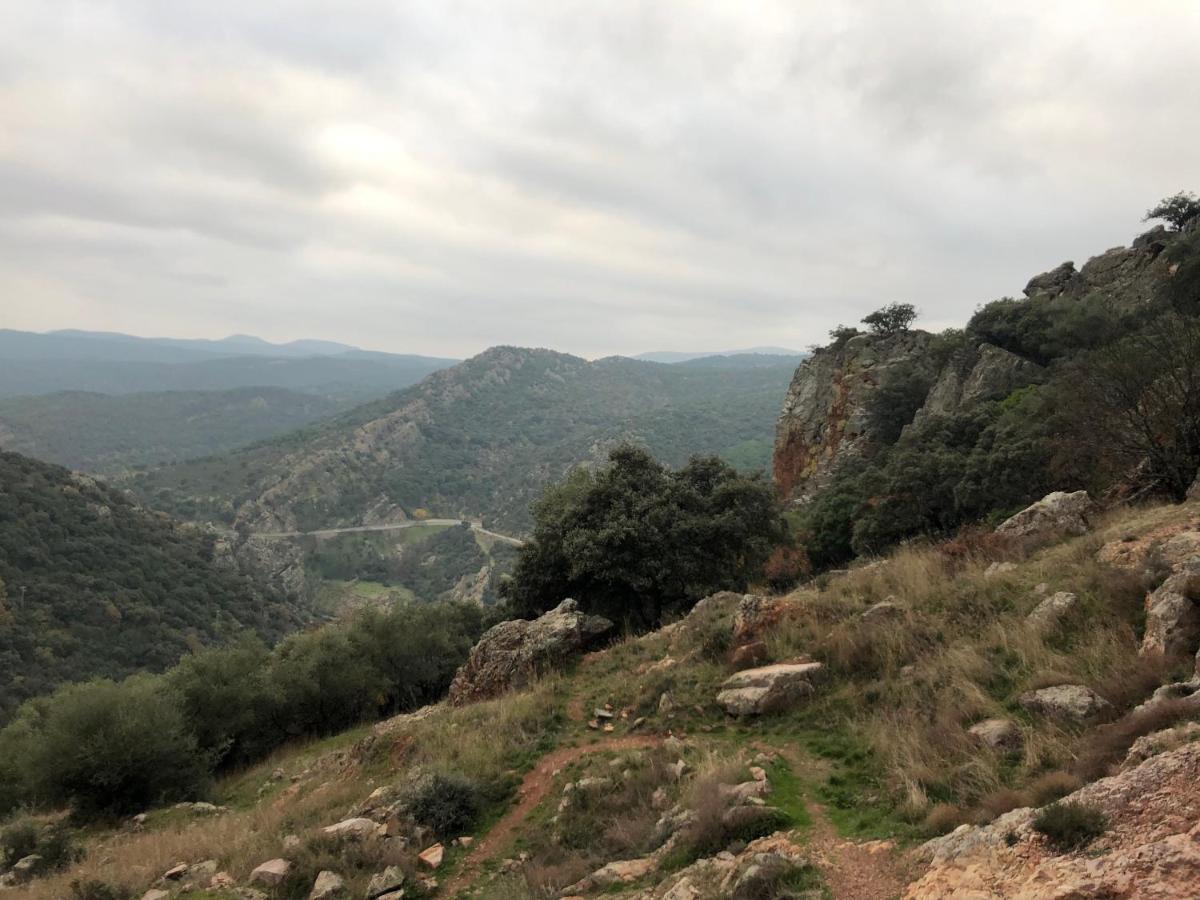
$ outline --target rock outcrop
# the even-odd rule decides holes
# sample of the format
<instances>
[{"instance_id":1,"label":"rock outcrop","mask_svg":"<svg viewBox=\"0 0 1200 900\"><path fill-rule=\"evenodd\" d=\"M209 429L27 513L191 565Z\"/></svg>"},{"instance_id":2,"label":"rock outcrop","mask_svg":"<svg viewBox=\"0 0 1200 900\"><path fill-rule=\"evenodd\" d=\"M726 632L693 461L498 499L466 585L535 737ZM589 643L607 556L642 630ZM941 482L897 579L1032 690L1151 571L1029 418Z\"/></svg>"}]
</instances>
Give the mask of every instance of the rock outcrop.
<instances>
[{"instance_id":1,"label":"rock outcrop","mask_svg":"<svg viewBox=\"0 0 1200 900\"><path fill-rule=\"evenodd\" d=\"M1037 811L1018 808L983 827L962 826L950 835L925 843L919 853L933 864L905 893L906 900L946 900L965 897L974 900L1082 900L1087 897L1120 900L1195 897L1200 878L1200 769L1200 742L1155 756L1118 775L1089 784L1063 800L1099 809L1106 818L1108 830L1085 852L1057 856L1031 826Z\"/></svg>"},{"instance_id":2,"label":"rock outcrop","mask_svg":"<svg viewBox=\"0 0 1200 900\"><path fill-rule=\"evenodd\" d=\"M1141 650L1143 654L1162 654L1173 656L1195 653L1200 645L1200 557L1178 567L1177 571L1148 596L1146 604L1147 615L1145 632Z\"/></svg>"},{"instance_id":3,"label":"rock outcrop","mask_svg":"<svg viewBox=\"0 0 1200 900\"><path fill-rule=\"evenodd\" d=\"M526 684L539 672L549 670L590 645L613 628L613 623L602 617L581 613L575 600L568 599L535 620L514 620L498 624L483 635L453 679L447 699L453 704L460 705L490 698Z\"/></svg>"},{"instance_id":4,"label":"rock outcrop","mask_svg":"<svg viewBox=\"0 0 1200 900\"><path fill-rule=\"evenodd\" d=\"M1056 627L1059 623L1075 606L1077 602L1077 596L1073 593L1060 591L1041 601L1027 617L1027 622L1035 628L1044 631L1048 631Z\"/></svg>"},{"instance_id":5,"label":"rock outcrop","mask_svg":"<svg viewBox=\"0 0 1200 900\"><path fill-rule=\"evenodd\" d=\"M280 587L289 595L296 598L305 597L307 590L306 572L303 563L303 553L298 544L288 539L276 539L253 535L244 535L229 540L221 538L214 543L214 560L217 564L248 575L257 575Z\"/></svg>"},{"instance_id":6,"label":"rock outcrop","mask_svg":"<svg viewBox=\"0 0 1200 900\"><path fill-rule=\"evenodd\" d=\"M1090 527L1090 520L1097 508L1085 490L1070 493L1058 491L1050 494L1000 524L996 529L996 533L1018 538L1027 538L1039 540L1049 540L1057 537L1076 536L1087 533Z\"/></svg>"},{"instance_id":7,"label":"rock outcrop","mask_svg":"<svg viewBox=\"0 0 1200 900\"><path fill-rule=\"evenodd\" d=\"M1020 705L1030 712L1061 721L1076 724L1086 724L1094 721L1111 708L1111 704L1091 689L1083 685L1066 684L1053 686L1024 693L1019 698Z\"/></svg>"},{"instance_id":8,"label":"rock outcrop","mask_svg":"<svg viewBox=\"0 0 1200 900\"><path fill-rule=\"evenodd\" d=\"M848 459L868 457L877 450L877 439L870 429L868 411L870 398L881 384L904 365L923 358L932 336L925 332L913 331L890 335L858 335L838 345L820 349L799 366L789 388L777 426L773 467L777 487L782 496L803 501L821 489Z\"/></svg>"},{"instance_id":9,"label":"rock outcrop","mask_svg":"<svg viewBox=\"0 0 1200 900\"><path fill-rule=\"evenodd\" d=\"M1023 745L1023 737L1020 727L1012 720L1000 718L991 718L979 722L971 726L967 731L970 736L981 744L999 753L1012 753L1019 752Z\"/></svg>"},{"instance_id":10,"label":"rock outcrop","mask_svg":"<svg viewBox=\"0 0 1200 900\"><path fill-rule=\"evenodd\" d=\"M814 681L822 672L822 664L817 662L801 663L783 663L742 671L732 676L724 682L716 698L718 704L730 714L737 716L757 715L781 711L791 707L814 693Z\"/></svg>"},{"instance_id":11,"label":"rock outcrop","mask_svg":"<svg viewBox=\"0 0 1200 900\"><path fill-rule=\"evenodd\" d=\"M988 400L1001 399L1018 389L1040 380L1043 372L1042 367L1007 350L985 343L960 355L944 367L914 418L914 424L919 424L930 417L952 415Z\"/></svg>"}]
</instances>

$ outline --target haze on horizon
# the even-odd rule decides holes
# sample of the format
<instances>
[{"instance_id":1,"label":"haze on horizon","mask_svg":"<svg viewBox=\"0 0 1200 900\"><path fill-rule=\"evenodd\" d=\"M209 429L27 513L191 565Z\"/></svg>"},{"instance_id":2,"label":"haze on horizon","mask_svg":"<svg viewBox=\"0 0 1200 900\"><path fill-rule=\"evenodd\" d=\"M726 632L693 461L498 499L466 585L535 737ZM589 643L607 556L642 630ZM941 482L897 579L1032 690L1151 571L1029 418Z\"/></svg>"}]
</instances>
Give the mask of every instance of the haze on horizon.
<instances>
[{"instance_id":1,"label":"haze on horizon","mask_svg":"<svg viewBox=\"0 0 1200 900\"><path fill-rule=\"evenodd\" d=\"M914 302L928 327L962 324L979 302L1018 292L1030 275L1131 240L1144 210L1165 195L1200 187L1195 89L1200 73L1200 7L1169 1L1011 2L995 8L940 2L727 3L668 0L642 3L308 0L284 3L11 0L0 11L0 327L40 330L78 328L191 338L250 333L275 341L314 337L395 352L465 357L499 343L546 346L584 356L761 345L807 346L889 300Z\"/></svg>"}]
</instances>

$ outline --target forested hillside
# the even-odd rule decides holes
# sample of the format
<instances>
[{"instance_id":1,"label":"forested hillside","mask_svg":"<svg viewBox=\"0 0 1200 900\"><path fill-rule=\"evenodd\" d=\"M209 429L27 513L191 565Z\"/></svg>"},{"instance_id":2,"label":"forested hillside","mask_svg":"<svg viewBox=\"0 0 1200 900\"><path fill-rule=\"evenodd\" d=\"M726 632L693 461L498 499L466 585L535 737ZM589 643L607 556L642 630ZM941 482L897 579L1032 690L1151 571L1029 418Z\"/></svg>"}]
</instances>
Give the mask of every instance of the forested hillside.
<instances>
[{"instance_id":1,"label":"forested hillside","mask_svg":"<svg viewBox=\"0 0 1200 900\"><path fill-rule=\"evenodd\" d=\"M249 387L223 391L175 391L112 395L78 391L0 399L0 447L78 470L107 474L117 473L132 467L176 462L231 450L302 426L346 409L348 401L281 388Z\"/></svg>"},{"instance_id":2,"label":"forested hillside","mask_svg":"<svg viewBox=\"0 0 1200 900\"><path fill-rule=\"evenodd\" d=\"M99 676L121 677L140 671L165 669L187 652L249 631L271 641L303 624L307 617L299 601L239 570L232 560L216 552L213 536L135 506L121 494L89 478L14 453L0 451L0 719L7 719L23 699L48 691L59 683Z\"/></svg>"},{"instance_id":3,"label":"forested hillside","mask_svg":"<svg viewBox=\"0 0 1200 900\"><path fill-rule=\"evenodd\" d=\"M554 351L498 347L403 390L312 428L244 450L139 476L130 485L147 503L187 517L238 522L256 530L280 531L393 521L423 507L436 516L481 516L498 529L519 532L529 527L529 505L541 489L579 463L603 459L609 449L627 440L643 445L664 462L678 466L695 454L720 454L749 470L764 470L770 459L771 431L795 360L728 357L671 366L614 357L591 362Z\"/></svg>"}]
</instances>

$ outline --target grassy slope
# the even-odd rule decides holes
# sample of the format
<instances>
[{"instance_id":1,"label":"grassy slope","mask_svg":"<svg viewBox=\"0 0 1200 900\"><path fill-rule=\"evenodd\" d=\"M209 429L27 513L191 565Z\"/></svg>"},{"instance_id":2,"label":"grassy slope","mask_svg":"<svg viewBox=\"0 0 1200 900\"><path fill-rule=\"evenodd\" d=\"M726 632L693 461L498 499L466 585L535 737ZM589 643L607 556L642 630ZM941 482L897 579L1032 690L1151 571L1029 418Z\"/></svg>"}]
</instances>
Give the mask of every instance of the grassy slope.
<instances>
[{"instance_id":1,"label":"grassy slope","mask_svg":"<svg viewBox=\"0 0 1200 900\"><path fill-rule=\"evenodd\" d=\"M405 719L373 741L360 742L364 729L314 745L293 748L218 784L215 798L234 810L216 818L152 825L146 833L111 832L76 869L12 896L55 897L70 878L85 875L144 889L153 877L179 860L214 859L240 879L258 862L278 854L283 836L337 821L377 786L400 782L415 768L464 773L497 787L475 834L482 835L513 802L512 788L543 754L605 740L585 724L593 706L610 702L619 712L615 736L628 734L634 718L648 719L638 734L686 734L685 748L581 755L554 776L554 784L506 849L478 869L491 897L533 897L524 880L500 874L500 861L522 849L532 856L526 871L532 882L562 886L605 859L634 857L645 850L647 825L660 814L645 807L653 786L662 784L674 798L703 805L699 786L713 775L740 778L753 755L771 747L782 754L770 771L786 824L805 840L818 803L841 833L852 838L891 836L904 843L953 824L944 814L927 824L926 815L946 804L975 821L996 814L1002 792L1034 791L1020 798L1042 800L1046 773L1067 771L1096 736L1029 717L1015 703L1022 690L1072 680L1093 685L1124 712L1169 672L1154 671L1152 683L1136 654L1141 627L1143 582L1095 563L1095 552L1104 542L1191 520L1200 510L1189 504L1115 513L1093 533L1025 557L988 539L938 548L907 548L885 560L799 591L767 639L774 660L810 655L825 662L829 676L812 702L784 715L749 722L727 719L714 704L715 689L730 672L722 660L732 611L727 607L649 635L626 639L524 692L462 709L436 708L426 719ZM582 775L605 775L625 767L632 772L613 800L589 805L557 844L546 837L564 783ZM974 745L964 735L968 724L994 714L1017 718L1026 736L1025 755L1008 761ZM1077 592L1081 606L1056 632L1039 636L1023 620L1039 600L1034 585ZM906 607L911 617L876 628L863 627L858 614L887 595ZM663 769L681 753L698 774L681 786L663 777ZM983 574L993 557L1008 553L1018 567L990 579ZM358 893L381 855L349 880ZM451 876L465 855L455 848L439 877ZM672 715L658 711L663 691L675 700ZM271 781L276 766L290 778Z\"/></svg>"}]
</instances>

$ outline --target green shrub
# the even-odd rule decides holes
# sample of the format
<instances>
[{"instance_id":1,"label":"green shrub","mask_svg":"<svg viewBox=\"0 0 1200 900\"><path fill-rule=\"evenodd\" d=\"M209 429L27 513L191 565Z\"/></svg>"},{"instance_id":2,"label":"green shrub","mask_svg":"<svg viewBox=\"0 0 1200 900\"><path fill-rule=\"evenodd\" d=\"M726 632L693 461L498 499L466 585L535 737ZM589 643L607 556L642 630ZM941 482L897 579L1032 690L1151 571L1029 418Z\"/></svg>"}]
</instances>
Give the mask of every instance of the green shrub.
<instances>
[{"instance_id":1,"label":"green shrub","mask_svg":"<svg viewBox=\"0 0 1200 900\"><path fill-rule=\"evenodd\" d=\"M210 765L185 720L177 697L167 690L161 678L137 676L118 684L104 679L61 688L34 708L24 707L21 713L37 720L29 723L22 755L33 797L55 803L71 803L83 814L137 812L159 802L196 797L204 789Z\"/></svg>"},{"instance_id":2,"label":"green shrub","mask_svg":"<svg viewBox=\"0 0 1200 900\"><path fill-rule=\"evenodd\" d=\"M33 820L24 819L11 824L0 833L0 865L10 865L22 858L34 853L37 848L40 829Z\"/></svg>"},{"instance_id":3,"label":"green shrub","mask_svg":"<svg viewBox=\"0 0 1200 900\"><path fill-rule=\"evenodd\" d=\"M409 812L418 823L431 829L443 841L469 832L477 821L483 800L483 793L477 782L458 775L447 775L438 773L419 777L406 794L406 806Z\"/></svg>"},{"instance_id":4,"label":"green shrub","mask_svg":"<svg viewBox=\"0 0 1200 900\"><path fill-rule=\"evenodd\" d=\"M1085 847L1107 829L1106 817L1099 809L1081 803L1071 802L1056 802L1040 810L1033 823L1034 829L1046 837L1051 846L1061 853Z\"/></svg>"}]
</instances>

